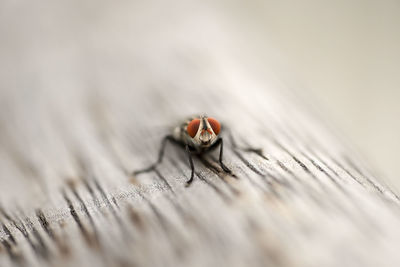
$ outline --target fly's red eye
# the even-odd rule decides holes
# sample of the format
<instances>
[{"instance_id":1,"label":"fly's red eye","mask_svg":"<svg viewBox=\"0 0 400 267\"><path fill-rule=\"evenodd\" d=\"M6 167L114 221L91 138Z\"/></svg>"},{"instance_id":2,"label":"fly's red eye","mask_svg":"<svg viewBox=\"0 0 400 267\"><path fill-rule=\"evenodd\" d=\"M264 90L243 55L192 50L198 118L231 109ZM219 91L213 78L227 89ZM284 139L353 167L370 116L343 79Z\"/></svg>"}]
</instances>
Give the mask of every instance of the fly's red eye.
<instances>
[{"instance_id":1,"label":"fly's red eye","mask_svg":"<svg viewBox=\"0 0 400 267\"><path fill-rule=\"evenodd\" d=\"M187 129L187 131L190 137L194 138L199 128L200 124L200 119L194 119L188 124Z\"/></svg>"},{"instance_id":2,"label":"fly's red eye","mask_svg":"<svg viewBox=\"0 0 400 267\"><path fill-rule=\"evenodd\" d=\"M208 121L212 128L215 134L218 135L220 131L221 126L219 122L216 119L212 118L208 118Z\"/></svg>"}]
</instances>

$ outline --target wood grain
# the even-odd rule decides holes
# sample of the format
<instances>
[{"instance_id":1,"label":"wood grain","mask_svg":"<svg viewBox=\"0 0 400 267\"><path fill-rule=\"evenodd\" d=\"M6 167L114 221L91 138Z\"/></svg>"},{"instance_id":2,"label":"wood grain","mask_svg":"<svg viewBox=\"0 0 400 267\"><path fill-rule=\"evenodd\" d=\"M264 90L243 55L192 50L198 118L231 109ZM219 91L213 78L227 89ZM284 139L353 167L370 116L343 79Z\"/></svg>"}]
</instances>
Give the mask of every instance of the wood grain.
<instances>
[{"instance_id":1,"label":"wood grain","mask_svg":"<svg viewBox=\"0 0 400 267\"><path fill-rule=\"evenodd\" d=\"M1 27L6 45L1 51L4 59L1 63L0 147L0 266L327 266L399 266L400 224L399 197L382 183L371 169L315 110L312 101L286 87L269 72L257 72L251 60L237 53L239 36L229 31L234 24L217 8L212 10L212 4L176 3L188 13L170 9L168 4L111 3L101 2L94 6L65 1L58 4L44 1L51 13L27 2L21 10L6 1L4 18L14 31L13 35ZM225 132L224 159L236 178L220 170L216 153L195 159L195 180L188 189L184 185L190 173L185 152L176 146L168 145L163 163L153 172L134 177L129 174L153 162L156 158L162 137L184 117L202 111L220 119L231 131L237 147L262 147L263 155L234 148L232 140Z\"/></svg>"}]
</instances>

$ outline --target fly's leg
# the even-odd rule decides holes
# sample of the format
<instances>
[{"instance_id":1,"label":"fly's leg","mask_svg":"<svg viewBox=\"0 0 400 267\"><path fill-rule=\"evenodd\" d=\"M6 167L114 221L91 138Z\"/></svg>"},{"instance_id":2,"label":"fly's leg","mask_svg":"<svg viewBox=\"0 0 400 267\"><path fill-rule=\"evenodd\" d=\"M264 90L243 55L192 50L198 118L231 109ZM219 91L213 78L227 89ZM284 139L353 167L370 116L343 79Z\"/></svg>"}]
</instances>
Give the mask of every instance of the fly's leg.
<instances>
[{"instance_id":1,"label":"fly's leg","mask_svg":"<svg viewBox=\"0 0 400 267\"><path fill-rule=\"evenodd\" d=\"M135 171L131 174L135 175L143 173L149 172L155 169L157 165L159 165L162 161L164 154L165 149L168 141L176 143L174 142L176 142L174 138L170 135L168 135L164 137L161 144L161 149L160 147L158 158L156 162L148 167L144 169Z\"/></svg>"},{"instance_id":2,"label":"fly's leg","mask_svg":"<svg viewBox=\"0 0 400 267\"><path fill-rule=\"evenodd\" d=\"M186 182L186 186L188 186L192 183L194 175L194 166L192 158L192 156L189 146L186 144L185 148L188 156L191 170L191 175L190 179Z\"/></svg>"},{"instance_id":3,"label":"fly's leg","mask_svg":"<svg viewBox=\"0 0 400 267\"><path fill-rule=\"evenodd\" d=\"M268 158L264 155L262 150L261 148L245 147L239 147L234 139L232 134L231 131L228 131L229 138L234 150L241 150L246 152L250 152L254 153L263 158L266 160L268 160Z\"/></svg>"},{"instance_id":4,"label":"fly's leg","mask_svg":"<svg viewBox=\"0 0 400 267\"><path fill-rule=\"evenodd\" d=\"M220 138L216 141L215 146L218 146L219 144L220 148L219 161L221 167L225 172L230 173L231 173L231 171L228 167L227 168L223 162L223 140L224 139Z\"/></svg>"}]
</instances>

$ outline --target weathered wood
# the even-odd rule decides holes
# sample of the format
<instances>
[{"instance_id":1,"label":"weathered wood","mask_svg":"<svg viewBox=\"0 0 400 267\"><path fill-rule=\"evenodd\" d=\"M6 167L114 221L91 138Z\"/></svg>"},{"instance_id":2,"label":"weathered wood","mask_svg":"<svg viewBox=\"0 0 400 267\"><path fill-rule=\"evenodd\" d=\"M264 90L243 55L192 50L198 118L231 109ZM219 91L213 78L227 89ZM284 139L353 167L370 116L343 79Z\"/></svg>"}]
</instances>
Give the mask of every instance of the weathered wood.
<instances>
[{"instance_id":1,"label":"weathered wood","mask_svg":"<svg viewBox=\"0 0 400 267\"><path fill-rule=\"evenodd\" d=\"M400 257L396 250L400 244L400 211L398 195L382 185L355 153L334 135L331 129L294 94L269 76L252 71L250 63L236 53L235 41L240 37L227 34L230 23L222 14L203 6L196 6L192 3L179 3L180 7L189 13L167 10L167 15L160 15L154 5L123 2L116 4L99 3L86 9L73 2L55 4L43 1L53 12L42 11L35 3L25 3L26 12L4 3L9 12L2 14L13 30L13 36L1 26L3 42L1 69L0 158L0 266L308 266L400 266ZM131 172L155 161L162 137L182 118L197 112L205 112L218 118L230 127L238 147L250 146L263 148L263 156L234 149L228 137L225 146L225 161L238 178L225 174L219 167L216 153L195 160L196 174L193 184L185 189L185 182L190 173L184 151L172 145L167 146L165 159L155 172L134 177L129 176ZM98 16L90 16L94 7ZM157 3L167 8L170 4Z\"/></svg>"}]
</instances>

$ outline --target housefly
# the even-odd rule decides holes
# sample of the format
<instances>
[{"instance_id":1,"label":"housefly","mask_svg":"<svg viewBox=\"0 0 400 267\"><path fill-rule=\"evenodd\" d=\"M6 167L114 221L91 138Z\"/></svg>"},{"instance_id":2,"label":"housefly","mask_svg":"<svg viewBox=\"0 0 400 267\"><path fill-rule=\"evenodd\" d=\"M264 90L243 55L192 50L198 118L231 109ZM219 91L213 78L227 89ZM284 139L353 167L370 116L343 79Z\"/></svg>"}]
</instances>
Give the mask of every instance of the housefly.
<instances>
[{"instance_id":1,"label":"housefly","mask_svg":"<svg viewBox=\"0 0 400 267\"><path fill-rule=\"evenodd\" d=\"M191 170L190 178L186 182L187 187L192 183L194 175L194 166L192 158L192 154L201 155L218 147L219 145L219 163L221 167L226 173L231 174L231 170L223 163L223 139L220 134L222 129L220 123L217 119L203 115L190 117L174 128L171 134L167 135L163 138L159 152L157 161L153 164L146 168L132 172L136 175L154 170L158 165L162 162L167 142L169 142L177 144L184 148L188 157ZM250 149L251 151L255 151L257 154L258 149Z\"/></svg>"}]
</instances>

